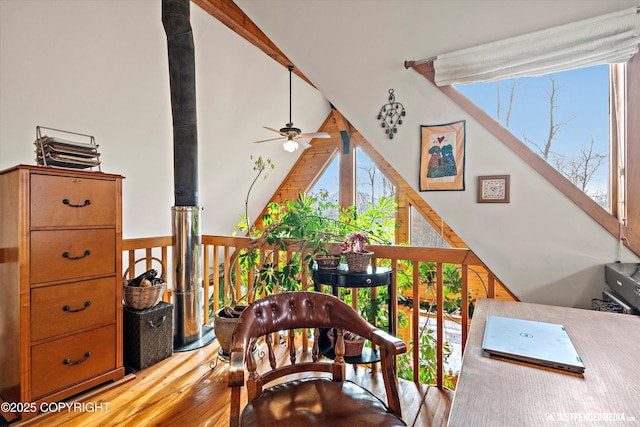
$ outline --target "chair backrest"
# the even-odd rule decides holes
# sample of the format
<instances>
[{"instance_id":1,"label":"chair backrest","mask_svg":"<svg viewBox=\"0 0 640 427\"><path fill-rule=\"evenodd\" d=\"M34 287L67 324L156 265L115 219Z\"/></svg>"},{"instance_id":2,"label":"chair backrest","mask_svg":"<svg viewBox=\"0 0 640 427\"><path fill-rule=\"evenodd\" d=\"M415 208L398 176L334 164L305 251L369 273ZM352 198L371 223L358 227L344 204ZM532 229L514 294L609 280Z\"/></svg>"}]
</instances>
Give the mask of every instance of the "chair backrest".
<instances>
[{"instance_id":1,"label":"chair backrest","mask_svg":"<svg viewBox=\"0 0 640 427\"><path fill-rule=\"evenodd\" d=\"M315 292L298 291L271 295L255 301L248 305L241 315L232 337L229 384L232 388L232 406L231 411L232 425L235 425L234 417L239 417L240 388L244 383L244 362L248 370L247 385L247 395L249 403L261 395L263 386L268 382L287 375L310 371L331 373L335 381L343 381L345 375L343 334L346 329L368 340L380 347L383 373L389 406L395 413L400 414L400 408L395 379L395 355L406 351L405 344L400 340L373 326L364 319L350 306L330 294ZM314 328L314 342L311 362L297 363L293 329ZM318 352L318 328L336 328L338 332L335 345L335 359L332 363L320 362ZM277 368L272 346L272 333L289 330L289 352L292 364ZM257 339L264 336L266 340L271 368L270 372L259 376L253 350Z\"/></svg>"},{"instance_id":2,"label":"chair backrest","mask_svg":"<svg viewBox=\"0 0 640 427\"><path fill-rule=\"evenodd\" d=\"M249 304L240 317L240 321L235 329L232 341L232 351L242 348L248 349L250 340L279 331L303 328L333 328L346 329L368 339L376 328L365 320L351 307L332 295L323 293L298 291L281 293L268 296Z\"/></svg>"}]
</instances>

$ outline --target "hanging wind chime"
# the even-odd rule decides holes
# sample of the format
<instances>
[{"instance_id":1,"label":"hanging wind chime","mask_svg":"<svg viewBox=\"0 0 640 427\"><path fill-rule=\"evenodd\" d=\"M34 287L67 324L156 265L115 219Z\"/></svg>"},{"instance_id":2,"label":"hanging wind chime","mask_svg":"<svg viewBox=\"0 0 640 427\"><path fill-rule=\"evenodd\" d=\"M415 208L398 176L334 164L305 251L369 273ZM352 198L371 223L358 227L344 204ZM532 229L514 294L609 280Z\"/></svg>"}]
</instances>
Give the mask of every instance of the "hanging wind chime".
<instances>
[{"instance_id":1,"label":"hanging wind chime","mask_svg":"<svg viewBox=\"0 0 640 427\"><path fill-rule=\"evenodd\" d=\"M398 131L397 126L402 124L402 119L406 114L403 105L395 100L394 89L389 89L389 102L381 107L380 111L377 117L377 119L382 121L381 127L385 128L385 132L390 139L393 139L394 135Z\"/></svg>"}]
</instances>

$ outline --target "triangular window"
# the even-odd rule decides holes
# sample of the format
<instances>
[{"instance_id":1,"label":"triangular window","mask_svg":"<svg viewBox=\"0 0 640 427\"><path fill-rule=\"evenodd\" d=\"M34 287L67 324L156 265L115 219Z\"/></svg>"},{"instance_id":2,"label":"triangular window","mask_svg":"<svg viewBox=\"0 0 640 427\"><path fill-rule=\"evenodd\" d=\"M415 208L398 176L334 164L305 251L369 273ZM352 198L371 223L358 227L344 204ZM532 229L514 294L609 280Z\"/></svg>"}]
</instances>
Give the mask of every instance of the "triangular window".
<instances>
[{"instance_id":1,"label":"triangular window","mask_svg":"<svg viewBox=\"0 0 640 427\"><path fill-rule=\"evenodd\" d=\"M414 206L411 206L409 219L410 225L410 241L411 245L418 246L440 248L448 248L452 247L443 239L443 234L434 228Z\"/></svg>"},{"instance_id":2,"label":"triangular window","mask_svg":"<svg viewBox=\"0 0 640 427\"><path fill-rule=\"evenodd\" d=\"M395 185L388 178L366 155L360 148L356 148L356 195L358 211L362 212L368 203L378 204L383 196L384 197L395 199L396 191Z\"/></svg>"},{"instance_id":3,"label":"triangular window","mask_svg":"<svg viewBox=\"0 0 640 427\"><path fill-rule=\"evenodd\" d=\"M579 188L605 209L609 210L609 65L599 65L592 67L554 73L539 77L523 77L492 82L481 82L454 86Z\"/></svg>"},{"instance_id":4,"label":"triangular window","mask_svg":"<svg viewBox=\"0 0 640 427\"><path fill-rule=\"evenodd\" d=\"M338 205L339 199L339 191L340 187L339 172L339 156L335 155L327 167L315 182L309 191L312 194L317 194L324 193L325 197L330 201Z\"/></svg>"}]
</instances>

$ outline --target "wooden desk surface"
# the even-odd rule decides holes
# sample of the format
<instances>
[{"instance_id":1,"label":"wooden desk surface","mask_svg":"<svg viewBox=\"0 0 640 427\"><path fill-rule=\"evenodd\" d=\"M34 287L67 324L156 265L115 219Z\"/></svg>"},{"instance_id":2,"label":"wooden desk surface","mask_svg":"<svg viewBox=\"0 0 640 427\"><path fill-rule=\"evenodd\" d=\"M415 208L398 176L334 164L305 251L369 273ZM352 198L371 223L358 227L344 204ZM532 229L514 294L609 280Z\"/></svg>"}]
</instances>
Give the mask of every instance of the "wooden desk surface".
<instances>
[{"instance_id":1,"label":"wooden desk surface","mask_svg":"<svg viewBox=\"0 0 640 427\"><path fill-rule=\"evenodd\" d=\"M640 426L640 317L613 313L488 299L480 299L475 309L449 420L449 426L534 426L605 425ZM585 365L585 374L574 374L486 355L481 348L488 314L563 324Z\"/></svg>"}]
</instances>

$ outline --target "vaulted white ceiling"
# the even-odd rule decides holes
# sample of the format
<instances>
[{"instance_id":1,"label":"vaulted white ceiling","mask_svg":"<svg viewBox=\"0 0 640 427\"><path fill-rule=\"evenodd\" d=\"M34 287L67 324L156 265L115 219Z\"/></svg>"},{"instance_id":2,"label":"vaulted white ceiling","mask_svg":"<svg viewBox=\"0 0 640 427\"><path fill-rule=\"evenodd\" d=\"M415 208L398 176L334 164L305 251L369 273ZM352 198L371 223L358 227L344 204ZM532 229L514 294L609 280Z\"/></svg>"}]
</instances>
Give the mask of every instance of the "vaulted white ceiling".
<instances>
[{"instance_id":1,"label":"vaulted white ceiling","mask_svg":"<svg viewBox=\"0 0 640 427\"><path fill-rule=\"evenodd\" d=\"M235 2L257 25L318 88L323 95L332 103L377 147L393 158L399 146L417 138L416 125L432 123L437 116L420 108L424 104L413 97L432 95L425 82L414 76L414 72L403 68L404 60L414 60L426 58L450 51L583 19L639 4L638 0L610 0L606 1L576 0L408 0L393 1L373 0L270 0L266 1L238 0ZM397 100L405 103L409 114L397 137L395 144L385 144L384 135L375 119L378 109L386 102L387 90L394 87Z\"/></svg>"}]
</instances>

